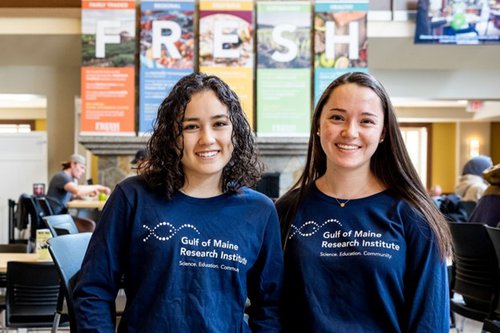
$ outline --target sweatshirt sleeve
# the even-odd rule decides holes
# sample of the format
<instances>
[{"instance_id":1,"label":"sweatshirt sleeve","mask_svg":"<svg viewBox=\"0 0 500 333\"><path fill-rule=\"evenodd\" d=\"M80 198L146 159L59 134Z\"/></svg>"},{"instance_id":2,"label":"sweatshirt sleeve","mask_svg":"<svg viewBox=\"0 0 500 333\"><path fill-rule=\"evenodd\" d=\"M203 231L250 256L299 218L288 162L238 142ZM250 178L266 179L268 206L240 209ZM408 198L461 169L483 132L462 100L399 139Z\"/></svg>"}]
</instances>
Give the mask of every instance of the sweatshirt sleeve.
<instances>
[{"instance_id":1,"label":"sweatshirt sleeve","mask_svg":"<svg viewBox=\"0 0 500 333\"><path fill-rule=\"evenodd\" d=\"M283 272L283 256L281 248L279 226L277 215L273 206L264 231L262 245L258 257L254 265L248 273L248 295L251 304L248 311L249 317L249 325L252 331L256 333L267 332L280 332L279 306L281 298L281 291Z\"/></svg>"},{"instance_id":2,"label":"sweatshirt sleeve","mask_svg":"<svg viewBox=\"0 0 500 333\"><path fill-rule=\"evenodd\" d=\"M93 234L81 268L80 275L74 290L74 311L78 332L115 332L115 299L120 286L120 281L123 270L123 258L126 258L126 238L128 216L130 216L130 207L121 187L117 186L111 195L106 204L96 229Z\"/></svg>"},{"instance_id":3,"label":"sweatshirt sleeve","mask_svg":"<svg viewBox=\"0 0 500 333\"><path fill-rule=\"evenodd\" d=\"M405 273L405 302L404 321L406 328L402 327L403 332L418 332L449 333L449 291L446 262L441 259L434 235L429 226L417 213L413 212L406 223L407 263L407 269Z\"/></svg>"}]
</instances>

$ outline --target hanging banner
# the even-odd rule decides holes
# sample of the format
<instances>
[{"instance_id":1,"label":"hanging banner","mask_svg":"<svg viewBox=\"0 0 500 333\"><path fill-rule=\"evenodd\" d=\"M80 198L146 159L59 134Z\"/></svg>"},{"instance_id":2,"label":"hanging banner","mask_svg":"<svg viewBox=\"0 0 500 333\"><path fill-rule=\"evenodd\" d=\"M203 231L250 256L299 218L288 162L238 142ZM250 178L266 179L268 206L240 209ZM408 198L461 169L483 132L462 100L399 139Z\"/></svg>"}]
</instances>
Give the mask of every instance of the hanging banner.
<instances>
[{"instance_id":1,"label":"hanging banner","mask_svg":"<svg viewBox=\"0 0 500 333\"><path fill-rule=\"evenodd\" d=\"M80 135L135 135L134 119L135 95L135 33L136 29L135 20L135 0L110 0L106 1L88 0L82 0L82 45L81 92L82 106Z\"/></svg>"},{"instance_id":2,"label":"hanging banner","mask_svg":"<svg viewBox=\"0 0 500 333\"><path fill-rule=\"evenodd\" d=\"M315 40L314 53L314 65L315 69L314 82L314 98L315 104L327 86L337 77L347 72L368 72L367 53L368 42L367 37L367 23L368 1L348 1L316 1L314 17L314 36Z\"/></svg>"},{"instance_id":3,"label":"hanging banner","mask_svg":"<svg viewBox=\"0 0 500 333\"><path fill-rule=\"evenodd\" d=\"M297 1L289 2L274 1L270 2L257 2L257 117L257 132L259 136L308 136L310 127L311 93L311 42L310 38L311 28L311 9L309 2Z\"/></svg>"},{"instance_id":4,"label":"hanging banner","mask_svg":"<svg viewBox=\"0 0 500 333\"><path fill-rule=\"evenodd\" d=\"M239 97L250 124L253 126L253 102L254 94L253 90L254 68L253 4L253 0L227 1L202 1L200 2L199 23L199 71L218 76L228 84Z\"/></svg>"},{"instance_id":5,"label":"hanging banner","mask_svg":"<svg viewBox=\"0 0 500 333\"><path fill-rule=\"evenodd\" d=\"M152 128L159 106L180 78L194 72L194 1L142 0L141 5L140 62L140 97L139 130L140 134L151 132Z\"/></svg>"},{"instance_id":6,"label":"hanging banner","mask_svg":"<svg viewBox=\"0 0 500 333\"><path fill-rule=\"evenodd\" d=\"M478 44L493 44L498 45L500 42L500 1L488 1L484 0L470 1L448 1L426 0L419 0L417 4L417 12L415 36L414 43L457 44L473 45Z\"/></svg>"}]
</instances>

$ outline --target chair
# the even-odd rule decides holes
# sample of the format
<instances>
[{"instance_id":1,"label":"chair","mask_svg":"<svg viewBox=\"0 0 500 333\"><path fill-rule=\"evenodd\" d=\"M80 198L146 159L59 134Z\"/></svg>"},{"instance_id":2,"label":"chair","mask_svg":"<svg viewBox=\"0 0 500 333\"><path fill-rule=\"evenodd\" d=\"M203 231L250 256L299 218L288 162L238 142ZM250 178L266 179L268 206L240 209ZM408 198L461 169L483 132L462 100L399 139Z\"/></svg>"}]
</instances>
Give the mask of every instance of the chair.
<instances>
[{"instance_id":1,"label":"chair","mask_svg":"<svg viewBox=\"0 0 500 333\"><path fill-rule=\"evenodd\" d=\"M493 315L489 318L485 319L483 327L483 331L496 333L500 333L500 296L497 300L496 306L493 311ZM486 226L487 232L491 240L496 253L497 262L497 266L500 271L500 229L488 226ZM500 285L500 277L497 281L497 285Z\"/></svg>"},{"instance_id":2,"label":"chair","mask_svg":"<svg viewBox=\"0 0 500 333\"><path fill-rule=\"evenodd\" d=\"M28 248L27 244L0 244L0 253L26 253L28 252ZM6 273L0 273L0 288L6 288L7 286L7 277ZM0 313L4 311L6 308L6 302L5 295L1 294L0 297Z\"/></svg>"},{"instance_id":3,"label":"chair","mask_svg":"<svg viewBox=\"0 0 500 333\"><path fill-rule=\"evenodd\" d=\"M58 273L62 283L64 295L66 302L71 332L76 332L76 324L74 320L73 303L73 287L79 271L91 237L91 233L78 233L59 236L49 239L49 251L57 268ZM59 319L63 313L61 304L59 304L53 324L52 332L56 332L59 324Z\"/></svg>"},{"instance_id":4,"label":"chair","mask_svg":"<svg viewBox=\"0 0 500 333\"><path fill-rule=\"evenodd\" d=\"M44 216L54 215L54 213L50 203L47 197L43 196L35 196L35 199L41 209L42 209Z\"/></svg>"},{"instance_id":5,"label":"chair","mask_svg":"<svg viewBox=\"0 0 500 333\"><path fill-rule=\"evenodd\" d=\"M78 233L78 229L71 215L67 214L62 214L58 215L44 216L42 219L46 225L50 230L53 237L69 234L73 234Z\"/></svg>"},{"instance_id":6,"label":"chair","mask_svg":"<svg viewBox=\"0 0 500 333\"><path fill-rule=\"evenodd\" d=\"M51 327L53 322L58 296L58 292L60 285L57 271L55 266L51 263L17 262L13 261L7 263L7 274L6 321L6 326L16 328L43 327Z\"/></svg>"},{"instance_id":7,"label":"chair","mask_svg":"<svg viewBox=\"0 0 500 333\"><path fill-rule=\"evenodd\" d=\"M91 233L79 233L77 234L71 234L54 237L48 240L50 253L56 266L62 283L64 296L66 300L68 318L70 323L70 332L76 332L76 324L74 318L73 289L85 255L91 237ZM122 316L126 301L126 297L119 294L116 300L116 317ZM60 302L54 320L54 324L52 328L53 333L57 332L58 322L60 316L65 315Z\"/></svg>"},{"instance_id":8,"label":"chair","mask_svg":"<svg viewBox=\"0 0 500 333\"><path fill-rule=\"evenodd\" d=\"M453 312L470 319L482 322L491 315L493 306L498 300L498 285L499 271L495 251L484 224L452 222L449 222L453 246L455 254L452 269L452 278L451 291L460 295L464 298L462 302L454 299L450 299L450 307Z\"/></svg>"},{"instance_id":9,"label":"chair","mask_svg":"<svg viewBox=\"0 0 500 333\"><path fill-rule=\"evenodd\" d=\"M29 224L31 231L30 237L33 242L36 238L36 230L40 228L43 224L41 218L45 215L43 211L40 207L35 199L35 196L23 193L20 197L18 201L16 215L16 225L17 229L22 230L26 229Z\"/></svg>"},{"instance_id":10,"label":"chair","mask_svg":"<svg viewBox=\"0 0 500 333\"><path fill-rule=\"evenodd\" d=\"M78 230L80 233L85 232L92 232L94 231L96 227L96 222L88 218L82 217L76 216L78 217L73 216L73 218Z\"/></svg>"},{"instance_id":11,"label":"chair","mask_svg":"<svg viewBox=\"0 0 500 333\"><path fill-rule=\"evenodd\" d=\"M472 212L476 206L477 204L477 202L475 201L460 201L460 204L466 213L468 217L470 217Z\"/></svg>"}]
</instances>

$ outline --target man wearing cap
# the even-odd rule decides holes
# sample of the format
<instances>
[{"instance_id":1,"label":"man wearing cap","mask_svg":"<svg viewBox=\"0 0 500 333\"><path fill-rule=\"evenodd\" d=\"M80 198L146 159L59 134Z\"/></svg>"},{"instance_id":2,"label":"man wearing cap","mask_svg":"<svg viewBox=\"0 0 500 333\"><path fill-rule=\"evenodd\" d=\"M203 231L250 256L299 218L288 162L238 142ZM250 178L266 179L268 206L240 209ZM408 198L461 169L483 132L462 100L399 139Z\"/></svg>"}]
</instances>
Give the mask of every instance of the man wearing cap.
<instances>
[{"instance_id":1,"label":"man wearing cap","mask_svg":"<svg viewBox=\"0 0 500 333\"><path fill-rule=\"evenodd\" d=\"M57 207L52 207L55 214L58 214L66 212L66 204L73 198L87 196L94 196L101 192L108 194L111 192L110 188L99 184L93 185L79 185L78 180L85 174L86 168L86 161L84 157L78 154L74 154L70 156L69 161L62 163L63 170L53 176L49 184L47 195L51 199L52 206L59 206Z\"/></svg>"},{"instance_id":2,"label":"man wearing cap","mask_svg":"<svg viewBox=\"0 0 500 333\"><path fill-rule=\"evenodd\" d=\"M139 166L138 165L141 163L145 160L147 159L147 153L146 149L142 148L141 148L139 149L138 149L133 160L132 159L131 164Z\"/></svg>"}]
</instances>

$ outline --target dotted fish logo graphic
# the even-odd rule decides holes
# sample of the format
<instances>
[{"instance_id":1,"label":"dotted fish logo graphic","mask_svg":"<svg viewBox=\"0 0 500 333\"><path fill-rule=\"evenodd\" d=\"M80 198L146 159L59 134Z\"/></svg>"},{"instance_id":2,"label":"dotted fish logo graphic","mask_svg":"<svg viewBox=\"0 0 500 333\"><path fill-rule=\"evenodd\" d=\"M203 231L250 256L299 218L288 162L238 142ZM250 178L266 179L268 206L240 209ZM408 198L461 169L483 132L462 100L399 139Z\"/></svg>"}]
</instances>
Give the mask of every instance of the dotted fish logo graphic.
<instances>
[{"instance_id":1,"label":"dotted fish logo graphic","mask_svg":"<svg viewBox=\"0 0 500 333\"><path fill-rule=\"evenodd\" d=\"M190 229L194 230L197 234L201 234L198 230L194 225L188 224L184 224L177 228L169 222L159 222L155 227L151 228L147 225L143 225L143 228L147 229L150 233L143 239L143 243L149 240L149 238L153 237L160 241L167 241L174 237L177 233L183 229ZM162 231L167 227L167 236L159 236L156 232Z\"/></svg>"},{"instance_id":2,"label":"dotted fish logo graphic","mask_svg":"<svg viewBox=\"0 0 500 333\"><path fill-rule=\"evenodd\" d=\"M294 225L290 226L293 230L294 231L290 234L289 239L291 239L296 235L298 235L302 237L309 237L315 234L325 226L328 224L334 223L340 225L338 226L342 226L342 225L338 220L334 219L329 219L320 225L317 223L313 221L308 221L303 224L298 228Z\"/></svg>"}]
</instances>

